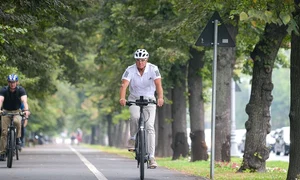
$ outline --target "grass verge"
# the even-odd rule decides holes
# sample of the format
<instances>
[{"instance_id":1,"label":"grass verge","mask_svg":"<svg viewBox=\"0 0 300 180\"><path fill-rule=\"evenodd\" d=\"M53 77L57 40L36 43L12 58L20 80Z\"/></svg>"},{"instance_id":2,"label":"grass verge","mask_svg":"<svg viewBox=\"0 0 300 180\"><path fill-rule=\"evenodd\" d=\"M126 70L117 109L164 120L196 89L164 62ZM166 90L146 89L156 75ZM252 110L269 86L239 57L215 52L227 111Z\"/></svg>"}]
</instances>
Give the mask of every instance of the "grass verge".
<instances>
[{"instance_id":1,"label":"grass verge","mask_svg":"<svg viewBox=\"0 0 300 180\"><path fill-rule=\"evenodd\" d=\"M242 162L242 158L231 158L231 162L227 163L228 162L216 162L214 166L214 179L217 180L277 180L286 179L287 176L288 162L276 161L266 161L267 172L263 173L249 173L251 172L236 173ZM157 162L159 166L191 175L204 177L210 179L210 161L202 161L190 162L188 158L181 158L177 160L171 160L171 157L164 158L156 158ZM87 147L100 150L104 152L110 153L117 154L121 156L131 158L134 160L134 157L133 153L127 151L127 149L121 149L112 147L96 145L84 145Z\"/></svg>"}]
</instances>

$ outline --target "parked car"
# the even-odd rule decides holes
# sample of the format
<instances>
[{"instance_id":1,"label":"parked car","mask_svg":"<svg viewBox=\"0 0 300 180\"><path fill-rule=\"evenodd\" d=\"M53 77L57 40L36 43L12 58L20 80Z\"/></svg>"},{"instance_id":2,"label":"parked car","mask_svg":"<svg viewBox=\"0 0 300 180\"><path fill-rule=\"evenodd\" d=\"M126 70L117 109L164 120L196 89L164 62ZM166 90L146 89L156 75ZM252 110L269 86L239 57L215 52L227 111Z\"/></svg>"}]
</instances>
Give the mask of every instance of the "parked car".
<instances>
[{"instance_id":1,"label":"parked car","mask_svg":"<svg viewBox=\"0 0 300 180\"><path fill-rule=\"evenodd\" d=\"M276 141L274 146L274 150L276 154L276 155L280 155L282 152L285 155L289 155L290 147L290 127L282 127L276 131L275 136L274 134Z\"/></svg>"},{"instance_id":2,"label":"parked car","mask_svg":"<svg viewBox=\"0 0 300 180\"><path fill-rule=\"evenodd\" d=\"M244 142L245 138L244 136L246 132L246 129L236 129L235 132L235 140L237 144L238 150L241 151L241 147Z\"/></svg>"},{"instance_id":3,"label":"parked car","mask_svg":"<svg viewBox=\"0 0 300 180\"><path fill-rule=\"evenodd\" d=\"M246 131L242 136L242 137L239 143L238 144L238 150L242 152L243 153L244 153L245 145L246 135Z\"/></svg>"},{"instance_id":4,"label":"parked car","mask_svg":"<svg viewBox=\"0 0 300 180\"><path fill-rule=\"evenodd\" d=\"M275 139L272 135L271 133L269 134L267 134L266 139L266 146L270 149L270 153L272 150L274 153ZM238 149L243 153L244 153L245 145L246 136L246 132L245 132L242 137L239 143L238 144Z\"/></svg>"},{"instance_id":5,"label":"parked car","mask_svg":"<svg viewBox=\"0 0 300 180\"><path fill-rule=\"evenodd\" d=\"M275 149L274 148L276 142L276 138L275 140L274 135L275 131L271 131L268 135L267 133L266 140L266 146L270 149L270 153L271 151L275 153Z\"/></svg>"}]
</instances>

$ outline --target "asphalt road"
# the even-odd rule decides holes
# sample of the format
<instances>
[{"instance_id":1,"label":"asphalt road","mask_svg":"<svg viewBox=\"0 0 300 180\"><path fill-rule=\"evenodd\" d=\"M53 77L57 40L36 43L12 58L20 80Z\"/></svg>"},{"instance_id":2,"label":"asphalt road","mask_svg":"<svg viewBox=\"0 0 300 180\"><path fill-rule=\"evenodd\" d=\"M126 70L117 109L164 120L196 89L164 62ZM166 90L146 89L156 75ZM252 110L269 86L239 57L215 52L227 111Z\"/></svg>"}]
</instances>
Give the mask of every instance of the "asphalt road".
<instances>
[{"instance_id":1,"label":"asphalt road","mask_svg":"<svg viewBox=\"0 0 300 180\"><path fill-rule=\"evenodd\" d=\"M49 144L47 145L37 146L29 148L23 148L22 152L19 155L19 160L14 159L12 168L7 168L6 162L0 161L0 179L3 180L77 180L139 180L139 170L136 166L136 160L126 158L111 154L106 153L96 150L86 148L79 146L73 146L61 144ZM145 179L154 180L162 179L175 180L199 180L205 178L189 176L175 171L172 171L162 167L159 167L155 169L145 169Z\"/></svg>"}]
</instances>

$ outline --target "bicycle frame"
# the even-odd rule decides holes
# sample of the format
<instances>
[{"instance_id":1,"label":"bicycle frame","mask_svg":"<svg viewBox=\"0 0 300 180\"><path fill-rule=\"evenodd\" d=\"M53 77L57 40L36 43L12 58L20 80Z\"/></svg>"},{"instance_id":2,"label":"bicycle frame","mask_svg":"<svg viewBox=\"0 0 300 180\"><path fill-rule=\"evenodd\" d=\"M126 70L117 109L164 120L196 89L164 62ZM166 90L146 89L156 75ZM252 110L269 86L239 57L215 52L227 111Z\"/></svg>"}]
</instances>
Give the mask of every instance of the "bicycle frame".
<instances>
[{"instance_id":1,"label":"bicycle frame","mask_svg":"<svg viewBox=\"0 0 300 180\"><path fill-rule=\"evenodd\" d=\"M145 97L141 96L140 99L139 99L135 101L128 101L125 103L129 106L133 104L135 104L140 107L140 114L139 121L138 125L139 125L138 131L135 140L136 138L135 145L135 152L136 156L135 158L137 161L137 167L140 168L140 179L144 179L144 163L147 163L147 168L151 168L149 166L149 157L147 139L147 134L145 128L145 123L146 123L144 119L143 112L144 108L143 107L148 105L149 104L156 104L156 102L154 101L149 101L143 98Z\"/></svg>"}]
</instances>

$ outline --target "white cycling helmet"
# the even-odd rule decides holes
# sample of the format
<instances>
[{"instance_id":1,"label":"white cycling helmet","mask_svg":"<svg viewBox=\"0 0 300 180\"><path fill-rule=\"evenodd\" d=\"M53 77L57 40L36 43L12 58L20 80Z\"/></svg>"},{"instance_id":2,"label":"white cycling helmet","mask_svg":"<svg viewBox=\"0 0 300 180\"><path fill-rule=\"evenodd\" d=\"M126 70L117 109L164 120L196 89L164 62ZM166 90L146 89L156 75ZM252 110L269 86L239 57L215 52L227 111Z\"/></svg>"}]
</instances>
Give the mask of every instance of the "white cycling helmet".
<instances>
[{"instance_id":1,"label":"white cycling helmet","mask_svg":"<svg viewBox=\"0 0 300 180\"><path fill-rule=\"evenodd\" d=\"M136 50L136 52L134 54L134 58L136 59L145 58L149 58L149 53L144 49L140 49Z\"/></svg>"}]
</instances>

